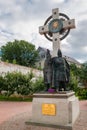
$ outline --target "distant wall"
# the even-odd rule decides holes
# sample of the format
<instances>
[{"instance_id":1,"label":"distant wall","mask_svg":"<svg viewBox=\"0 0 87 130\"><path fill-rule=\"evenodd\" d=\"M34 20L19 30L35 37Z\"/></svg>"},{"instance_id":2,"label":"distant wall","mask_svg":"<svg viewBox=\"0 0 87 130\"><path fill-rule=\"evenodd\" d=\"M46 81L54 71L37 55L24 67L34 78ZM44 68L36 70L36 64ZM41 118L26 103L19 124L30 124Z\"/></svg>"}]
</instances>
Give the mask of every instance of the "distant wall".
<instances>
[{"instance_id":1,"label":"distant wall","mask_svg":"<svg viewBox=\"0 0 87 130\"><path fill-rule=\"evenodd\" d=\"M3 75L8 72L20 72L24 74L30 73L32 71L35 76L37 77L41 76L42 77L43 76L43 72L39 70L28 67L22 66L16 64L12 64L0 61L0 75Z\"/></svg>"}]
</instances>

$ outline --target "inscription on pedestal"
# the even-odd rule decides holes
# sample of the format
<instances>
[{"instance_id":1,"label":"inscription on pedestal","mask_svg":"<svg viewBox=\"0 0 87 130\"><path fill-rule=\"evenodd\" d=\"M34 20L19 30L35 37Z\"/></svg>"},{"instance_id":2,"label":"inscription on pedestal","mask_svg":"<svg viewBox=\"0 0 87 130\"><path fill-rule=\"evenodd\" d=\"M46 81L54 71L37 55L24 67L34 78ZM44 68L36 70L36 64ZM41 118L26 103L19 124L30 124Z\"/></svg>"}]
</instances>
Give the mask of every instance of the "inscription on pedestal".
<instances>
[{"instance_id":1,"label":"inscription on pedestal","mask_svg":"<svg viewBox=\"0 0 87 130\"><path fill-rule=\"evenodd\" d=\"M45 115L55 116L56 114L56 105L54 104L42 104L42 114Z\"/></svg>"}]
</instances>

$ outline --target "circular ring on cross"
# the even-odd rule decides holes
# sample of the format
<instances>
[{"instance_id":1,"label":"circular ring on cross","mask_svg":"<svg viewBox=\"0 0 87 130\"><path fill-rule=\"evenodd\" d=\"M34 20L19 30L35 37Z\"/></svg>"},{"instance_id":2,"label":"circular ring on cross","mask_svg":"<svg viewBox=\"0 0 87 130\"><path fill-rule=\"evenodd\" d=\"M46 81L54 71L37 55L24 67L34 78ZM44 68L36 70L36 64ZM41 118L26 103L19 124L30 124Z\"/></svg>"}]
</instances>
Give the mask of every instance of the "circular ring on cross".
<instances>
[{"instance_id":1,"label":"circular ring on cross","mask_svg":"<svg viewBox=\"0 0 87 130\"><path fill-rule=\"evenodd\" d=\"M60 36L60 40L62 40L69 34L70 30L71 29L63 29L63 21L68 20L69 20L69 17L66 15L62 13L59 13L59 19L53 19L52 21L52 15L49 17L47 19L44 24L44 25L48 25L49 29L49 32L48 33L44 33L44 35L49 41L53 41L52 38L53 33L55 33L59 32Z\"/></svg>"}]
</instances>

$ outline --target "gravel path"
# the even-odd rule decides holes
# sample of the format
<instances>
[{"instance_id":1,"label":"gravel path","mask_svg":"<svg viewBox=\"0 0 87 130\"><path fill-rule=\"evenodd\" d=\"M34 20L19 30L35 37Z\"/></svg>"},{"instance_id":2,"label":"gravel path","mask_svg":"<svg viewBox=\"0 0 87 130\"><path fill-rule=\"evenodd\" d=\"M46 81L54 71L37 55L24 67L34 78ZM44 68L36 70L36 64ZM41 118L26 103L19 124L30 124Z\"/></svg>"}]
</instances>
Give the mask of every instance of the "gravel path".
<instances>
[{"instance_id":1,"label":"gravel path","mask_svg":"<svg viewBox=\"0 0 87 130\"><path fill-rule=\"evenodd\" d=\"M15 116L11 118L7 121L2 123L0 126L0 130L31 130L30 126L25 124L26 121L28 121L31 115L30 112L26 112ZM80 115L74 126L74 129L72 130L87 130L87 111L85 110L83 111L81 111Z\"/></svg>"},{"instance_id":2,"label":"gravel path","mask_svg":"<svg viewBox=\"0 0 87 130\"><path fill-rule=\"evenodd\" d=\"M3 122L0 126L0 130L29 130L29 126L28 126L24 123L29 120L29 116L30 116L29 112L27 112L14 116L7 121Z\"/></svg>"},{"instance_id":3,"label":"gravel path","mask_svg":"<svg viewBox=\"0 0 87 130\"><path fill-rule=\"evenodd\" d=\"M0 130L31 130L30 126L25 124L26 120L27 122L31 116L31 112L29 109L29 111L18 114L14 116L10 117L10 119L7 119L9 120L3 122L3 123L0 124ZM74 129L72 130L87 130L87 101L82 101L81 103L80 101L80 106L81 110L80 115L74 126ZM44 129L47 130L47 129L48 128Z\"/></svg>"}]
</instances>

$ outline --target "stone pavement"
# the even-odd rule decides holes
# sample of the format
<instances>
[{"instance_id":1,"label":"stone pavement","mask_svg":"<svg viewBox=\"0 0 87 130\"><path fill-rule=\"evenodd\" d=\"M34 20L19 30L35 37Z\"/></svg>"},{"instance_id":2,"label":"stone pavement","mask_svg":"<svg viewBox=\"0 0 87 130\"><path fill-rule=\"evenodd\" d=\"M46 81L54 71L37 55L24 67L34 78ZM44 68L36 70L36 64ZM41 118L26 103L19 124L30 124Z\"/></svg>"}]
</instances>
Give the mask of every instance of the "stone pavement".
<instances>
[{"instance_id":1,"label":"stone pavement","mask_svg":"<svg viewBox=\"0 0 87 130\"><path fill-rule=\"evenodd\" d=\"M4 102L6 101L2 102L4 101L0 102L0 124L12 117L18 114L25 113L23 112L31 111L31 110L32 106L31 108L32 103L30 102L6 102L8 101Z\"/></svg>"},{"instance_id":2,"label":"stone pavement","mask_svg":"<svg viewBox=\"0 0 87 130\"><path fill-rule=\"evenodd\" d=\"M74 130L87 130L87 100L83 101L80 101L80 115L74 126Z\"/></svg>"},{"instance_id":3,"label":"stone pavement","mask_svg":"<svg viewBox=\"0 0 87 130\"><path fill-rule=\"evenodd\" d=\"M0 130L31 130L29 125L26 125L25 122L28 121L31 115L32 107L32 103L28 102L0 102ZM81 109L80 115L74 126L74 129L72 130L87 130L87 100L85 101L80 101L80 111ZM48 130L48 128L44 129L47 130Z\"/></svg>"}]
</instances>

